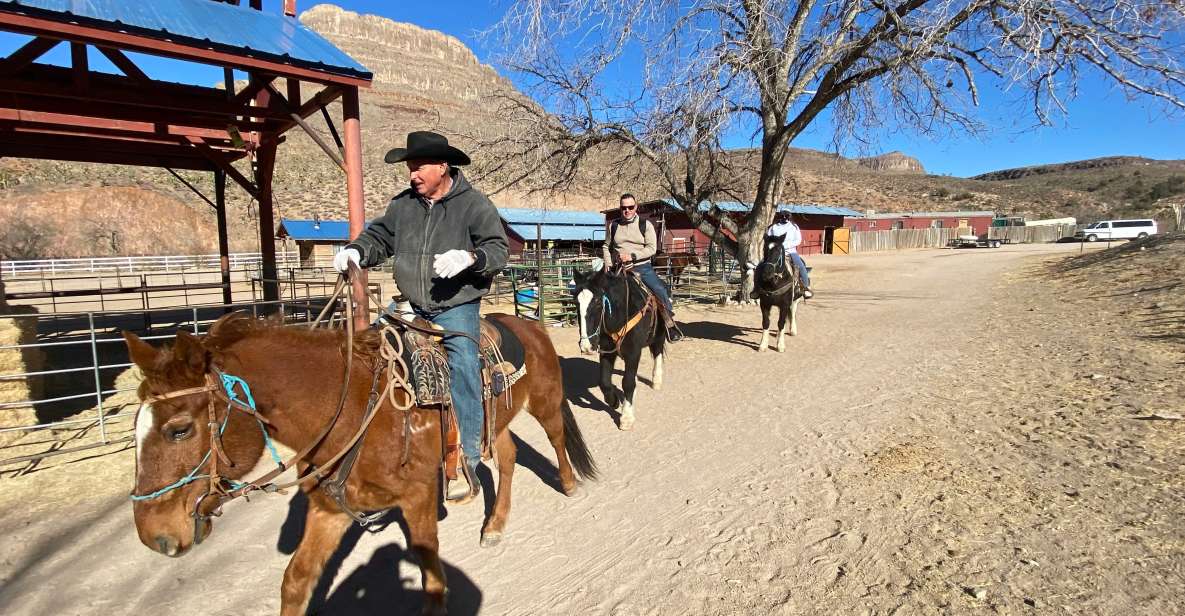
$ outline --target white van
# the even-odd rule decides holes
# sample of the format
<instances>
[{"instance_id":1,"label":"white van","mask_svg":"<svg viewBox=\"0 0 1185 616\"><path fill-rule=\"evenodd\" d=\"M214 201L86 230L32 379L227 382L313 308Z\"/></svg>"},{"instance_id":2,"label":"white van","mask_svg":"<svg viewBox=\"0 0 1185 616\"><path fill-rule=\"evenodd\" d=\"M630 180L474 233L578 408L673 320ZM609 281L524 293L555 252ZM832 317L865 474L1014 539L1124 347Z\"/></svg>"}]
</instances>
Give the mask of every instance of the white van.
<instances>
[{"instance_id":1,"label":"white van","mask_svg":"<svg viewBox=\"0 0 1185 616\"><path fill-rule=\"evenodd\" d=\"M1095 222L1076 232L1075 237L1090 242L1102 240L1131 239L1144 238L1157 233L1157 226L1155 221L1150 219L1134 219L1132 220L1111 220Z\"/></svg>"}]
</instances>

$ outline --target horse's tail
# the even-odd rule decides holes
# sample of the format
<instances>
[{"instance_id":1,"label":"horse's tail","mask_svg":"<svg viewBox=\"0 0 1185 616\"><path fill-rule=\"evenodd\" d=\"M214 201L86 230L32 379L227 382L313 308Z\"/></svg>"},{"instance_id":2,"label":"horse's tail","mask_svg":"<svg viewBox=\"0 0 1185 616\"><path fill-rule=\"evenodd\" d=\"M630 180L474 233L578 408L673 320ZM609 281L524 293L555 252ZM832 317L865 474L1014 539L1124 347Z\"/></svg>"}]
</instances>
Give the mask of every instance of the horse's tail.
<instances>
[{"instance_id":1,"label":"horse's tail","mask_svg":"<svg viewBox=\"0 0 1185 616\"><path fill-rule=\"evenodd\" d=\"M563 400L561 409L565 441L565 450L574 469L583 477L590 480L596 479L598 474L596 465L588 449L570 406L567 400Z\"/></svg>"}]
</instances>

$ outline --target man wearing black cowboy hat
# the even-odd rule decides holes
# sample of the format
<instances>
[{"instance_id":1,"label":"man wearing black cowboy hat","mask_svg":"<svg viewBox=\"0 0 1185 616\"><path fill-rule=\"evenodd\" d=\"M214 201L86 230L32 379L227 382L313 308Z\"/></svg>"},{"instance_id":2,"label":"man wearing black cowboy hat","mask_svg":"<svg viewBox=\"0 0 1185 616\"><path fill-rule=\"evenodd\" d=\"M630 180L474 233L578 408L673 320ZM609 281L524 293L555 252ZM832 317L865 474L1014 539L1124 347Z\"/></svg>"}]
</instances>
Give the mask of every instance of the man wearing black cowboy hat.
<instances>
[{"instance_id":1,"label":"man wearing black cowboy hat","mask_svg":"<svg viewBox=\"0 0 1185 616\"><path fill-rule=\"evenodd\" d=\"M508 244L497 210L485 195L470 185L458 167L471 163L468 155L448 144L446 137L429 131L416 131L407 135L407 147L390 149L383 160L388 163L407 163L411 186L391 200L384 215L370 223L366 230L335 256L334 267L344 272L351 261L363 267L372 267L394 257L394 278L417 314L444 329L470 334L476 339L479 334L479 301L489 290L493 276L507 264ZM470 502L479 492L475 469L479 461L483 419L478 345L468 337L456 336L443 339L451 374L450 392L458 420L467 486L449 486L447 498L456 503Z\"/></svg>"}]
</instances>

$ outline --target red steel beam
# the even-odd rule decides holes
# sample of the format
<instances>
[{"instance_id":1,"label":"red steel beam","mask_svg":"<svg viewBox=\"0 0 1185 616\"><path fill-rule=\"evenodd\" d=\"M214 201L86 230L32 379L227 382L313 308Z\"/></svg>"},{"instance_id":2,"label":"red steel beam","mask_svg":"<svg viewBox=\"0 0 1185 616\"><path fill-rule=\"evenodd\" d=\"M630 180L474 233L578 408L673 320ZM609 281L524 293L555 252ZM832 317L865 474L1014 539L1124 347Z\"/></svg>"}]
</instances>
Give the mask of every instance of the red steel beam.
<instances>
[{"instance_id":1,"label":"red steel beam","mask_svg":"<svg viewBox=\"0 0 1185 616\"><path fill-rule=\"evenodd\" d=\"M71 51L71 69L74 88L81 93L85 93L88 89L90 72L86 46L85 44L72 42L70 45Z\"/></svg>"},{"instance_id":2,"label":"red steel beam","mask_svg":"<svg viewBox=\"0 0 1185 616\"><path fill-rule=\"evenodd\" d=\"M303 119L323 108L342 96L342 88L335 86L327 86L308 100L295 111L296 115ZM273 135L281 135L297 125L297 122L293 119L289 118L270 129Z\"/></svg>"},{"instance_id":3,"label":"red steel beam","mask_svg":"<svg viewBox=\"0 0 1185 616\"><path fill-rule=\"evenodd\" d=\"M123 106L125 105L92 102L88 104L77 101L31 95L6 96L0 91L0 107L30 112L42 112L55 114L76 115L84 114L93 118L100 118L113 122L123 121L138 122L146 122L165 125L174 124L181 119L185 119L185 125L190 127L225 131L229 125L241 131L251 131L274 132L284 125L274 121L263 123L227 116L195 114L177 110Z\"/></svg>"},{"instance_id":4,"label":"red steel beam","mask_svg":"<svg viewBox=\"0 0 1185 616\"><path fill-rule=\"evenodd\" d=\"M112 152L81 150L75 147L44 146L31 144L8 144L0 140L0 157L10 157L126 165L146 167L167 167L179 169L212 171L216 167L205 158L184 157L150 154L140 154L124 152Z\"/></svg>"},{"instance_id":5,"label":"red steel beam","mask_svg":"<svg viewBox=\"0 0 1185 616\"><path fill-rule=\"evenodd\" d=\"M129 58L119 50L114 48L101 46L97 49L128 77L139 82L147 82L152 80Z\"/></svg>"},{"instance_id":6,"label":"red steel beam","mask_svg":"<svg viewBox=\"0 0 1185 616\"><path fill-rule=\"evenodd\" d=\"M230 141L230 136L225 129L215 129L163 123L105 119L79 115L20 110L0 107L0 121L36 128L45 129L66 127L104 132L137 133L157 135L161 138L192 136L201 137L207 140L213 139Z\"/></svg>"},{"instance_id":7,"label":"red steel beam","mask_svg":"<svg viewBox=\"0 0 1185 616\"><path fill-rule=\"evenodd\" d=\"M151 142L134 139L114 139L102 137L58 134L39 132L0 131L0 143L12 145L24 145L59 148L74 148L86 150L136 154L182 157L201 157L187 144ZM223 154L218 154L220 159L226 158Z\"/></svg>"},{"instance_id":8,"label":"red steel beam","mask_svg":"<svg viewBox=\"0 0 1185 616\"><path fill-rule=\"evenodd\" d=\"M363 170L359 94L357 88L347 88L343 95L343 109L345 140L345 160L347 183L349 237L354 240L363 231L365 224L365 201L363 191ZM353 298L357 309L355 313L355 328L366 328L370 320L366 271L360 270L360 275L353 280Z\"/></svg>"},{"instance_id":9,"label":"red steel beam","mask_svg":"<svg viewBox=\"0 0 1185 616\"><path fill-rule=\"evenodd\" d=\"M139 83L130 78L98 73L90 73L91 90L82 94L72 88L73 78L70 69L38 64L21 73L19 78L0 78L0 92L6 92L82 100L88 105L94 102L115 103L129 106L161 108L177 111L225 116L247 115L275 119L286 119L286 114L265 109L257 109L226 101L224 91L213 88L159 82Z\"/></svg>"},{"instance_id":10,"label":"red steel beam","mask_svg":"<svg viewBox=\"0 0 1185 616\"><path fill-rule=\"evenodd\" d=\"M200 139L191 137L187 139L193 148L213 164L217 168L222 170L254 198L258 201L260 194L259 188L241 173L220 153L212 148Z\"/></svg>"},{"instance_id":11,"label":"red steel beam","mask_svg":"<svg viewBox=\"0 0 1185 616\"><path fill-rule=\"evenodd\" d=\"M60 40L37 37L9 55L5 61L0 65L0 76L6 76L18 72L29 65L61 42Z\"/></svg>"},{"instance_id":12,"label":"red steel beam","mask_svg":"<svg viewBox=\"0 0 1185 616\"><path fill-rule=\"evenodd\" d=\"M326 84L340 84L358 87L369 87L370 81L362 78L326 72L210 49L195 47L175 42L146 37L124 32L118 32L72 23L67 23L1 10L3 17L2 29L39 36L46 36L152 54L221 66L231 66L245 70L254 70Z\"/></svg>"},{"instance_id":13,"label":"red steel beam","mask_svg":"<svg viewBox=\"0 0 1185 616\"><path fill-rule=\"evenodd\" d=\"M296 0L284 0L284 15L291 17L295 17L297 13L296 12Z\"/></svg>"},{"instance_id":14,"label":"red steel beam","mask_svg":"<svg viewBox=\"0 0 1185 616\"><path fill-rule=\"evenodd\" d=\"M275 78L274 76L263 75L259 75L252 73L250 77L248 85L241 91L234 96L232 100L232 105L239 107L248 106L254 99L256 94L268 86Z\"/></svg>"},{"instance_id":15,"label":"red steel beam","mask_svg":"<svg viewBox=\"0 0 1185 616\"><path fill-rule=\"evenodd\" d=\"M182 138L160 135L122 131L112 131L100 129L72 128L67 126L18 123L0 121L0 129L15 133L37 135L51 135L63 137L73 137L109 140L116 143L130 142L176 146L189 150L189 144ZM241 158L245 153L227 140L205 140L213 148L226 153L232 159Z\"/></svg>"}]
</instances>

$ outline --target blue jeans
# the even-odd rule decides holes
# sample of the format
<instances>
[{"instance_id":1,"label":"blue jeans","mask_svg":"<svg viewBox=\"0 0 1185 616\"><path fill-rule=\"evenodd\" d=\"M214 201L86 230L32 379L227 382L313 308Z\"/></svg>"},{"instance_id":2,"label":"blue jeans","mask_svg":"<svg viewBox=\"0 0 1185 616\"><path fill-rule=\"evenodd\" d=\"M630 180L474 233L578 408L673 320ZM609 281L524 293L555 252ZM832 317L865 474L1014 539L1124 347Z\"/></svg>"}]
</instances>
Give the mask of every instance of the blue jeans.
<instances>
[{"instance_id":1,"label":"blue jeans","mask_svg":"<svg viewBox=\"0 0 1185 616\"><path fill-rule=\"evenodd\" d=\"M669 314L673 315L674 312L669 295L669 291L657 274L650 263L644 263L633 266L633 271L638 274L641 281L658 297Z\"/></svg>"},{"instance_id":2,"label":"blue jeans","mask_svg":"<svg viewBox=\"0 0 1185 616\"><path fill-rule=\"evenodd\" d=\"M801 256L797 253L790 253L789 256L797 268L803 285L808 288L810 287L810 280L808 271L805 263Z\"/></svg>"},{"instance_id":3,"label":"blue jeans","mask_svg":"<svg viewBox=\"0 0 1185 616\"><path fill-rule=\"evenodd\" d=\"M481 441L484 413L481 397L482 389L480 371L479 349L474 340L461 336L444 337L442 342L447 354L451 374L450 393L458 421L461 446L471 470L475 470L481 455ZM421 316L447 330L462 332L478 338L480 319L480 300L452 307L436 315L419 312Z\"/></svg>"}]
</instances>

